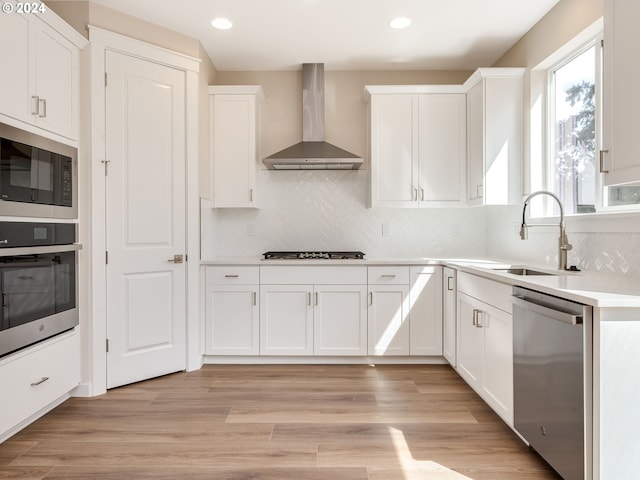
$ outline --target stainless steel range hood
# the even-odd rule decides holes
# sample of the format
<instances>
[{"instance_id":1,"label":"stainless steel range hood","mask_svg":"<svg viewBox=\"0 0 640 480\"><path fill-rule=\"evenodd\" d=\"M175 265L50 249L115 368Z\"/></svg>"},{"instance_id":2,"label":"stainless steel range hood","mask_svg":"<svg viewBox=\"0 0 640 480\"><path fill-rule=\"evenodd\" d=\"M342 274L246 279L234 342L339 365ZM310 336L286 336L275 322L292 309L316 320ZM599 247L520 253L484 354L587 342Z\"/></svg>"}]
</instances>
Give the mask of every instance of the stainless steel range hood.
<instances>
[{"instance_id":1,"label":"stainless steel range hood","mask_svg":"<svg viewBox=\"0 0 640 480\"><path fill-rule=\"evenodd\" d=\"M269 169L280 170L297 170L306 169L310 170L329 169L344 170L359 169L363 162L362 158L336 146L324 141L324 65L317 63L313 64L305 63L302 70L303 78L302 104L303 108L303 141L271 155L262 161Z\"/></svg>"}]
</instances>

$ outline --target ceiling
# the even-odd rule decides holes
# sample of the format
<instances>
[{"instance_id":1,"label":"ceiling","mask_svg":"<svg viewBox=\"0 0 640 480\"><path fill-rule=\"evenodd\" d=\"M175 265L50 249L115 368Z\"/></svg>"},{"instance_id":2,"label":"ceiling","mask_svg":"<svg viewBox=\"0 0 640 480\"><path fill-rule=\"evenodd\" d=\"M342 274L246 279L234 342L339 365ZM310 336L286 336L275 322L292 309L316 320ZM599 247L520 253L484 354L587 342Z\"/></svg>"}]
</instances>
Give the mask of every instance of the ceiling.
<instances>
[{"instance_id":1,"label":"ceiling","mask_svg":"<svg viewBox=\"0 0 640 480\"><path fill-rule=\"evenodd\" d=\"M549 11L560 0L265 0L90 0L95 2L187 35L199 39L219 71L295 70L303 63L324 63L327 70L429 70L458 69L471 70L483 66L490 66ZM412 24L404 30L394 30L389 27L390 20L398 16L410 17ZM235 25L229 30L215 30L210 23L214 17L227 17Z\"/></svg>"}]
</instances>

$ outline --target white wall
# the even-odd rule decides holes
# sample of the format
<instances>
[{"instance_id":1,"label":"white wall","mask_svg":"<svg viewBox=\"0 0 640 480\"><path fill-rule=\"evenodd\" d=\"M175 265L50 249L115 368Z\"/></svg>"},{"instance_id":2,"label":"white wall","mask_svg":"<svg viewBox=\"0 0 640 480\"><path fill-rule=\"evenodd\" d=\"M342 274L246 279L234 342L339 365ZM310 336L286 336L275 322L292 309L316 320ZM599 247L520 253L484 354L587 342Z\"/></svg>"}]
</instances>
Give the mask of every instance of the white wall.
<instances>
[{"instance_id":1,"label":"white wall","mask_svg":"<svg viewBox=\"0 0 640 480\"><path fill-rule=\"evenodd\" d=\"M254 256L270 250L361 250L369 257L477 257L486 255L486 212L485 208L413 209L366 209L367 171L275 171L259 170L258 189L260 209L212 209L205 207L202 211L203 235L202 251L204 260L218 256ZM382 236L382 223L389 224L389 236ZM256 235L249 235L251 228Z\"/></svg>"}]
</instances>

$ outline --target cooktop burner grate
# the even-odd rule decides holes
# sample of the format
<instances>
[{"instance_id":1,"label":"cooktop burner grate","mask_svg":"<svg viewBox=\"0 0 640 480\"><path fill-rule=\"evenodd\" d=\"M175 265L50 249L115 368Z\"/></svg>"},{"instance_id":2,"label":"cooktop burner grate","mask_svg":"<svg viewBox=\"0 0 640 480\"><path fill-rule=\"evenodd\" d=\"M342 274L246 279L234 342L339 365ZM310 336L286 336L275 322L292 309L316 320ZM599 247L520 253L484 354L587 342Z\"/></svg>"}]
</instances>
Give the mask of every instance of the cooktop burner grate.
<instances>
[{"instance_id":1,"label":"cooktop burner grate","mask_svg":"<svg viewBox=\"0 0 640 480\"><path fill-rule=\"evenodd\" d=\"M317 259L340 260L363 259L365 254L359 251L317 251L313 252L309 251L268 251L263 254L265 260L292 260L299 259L303 260L310 259Z\"/></svg>"}]
</instances>

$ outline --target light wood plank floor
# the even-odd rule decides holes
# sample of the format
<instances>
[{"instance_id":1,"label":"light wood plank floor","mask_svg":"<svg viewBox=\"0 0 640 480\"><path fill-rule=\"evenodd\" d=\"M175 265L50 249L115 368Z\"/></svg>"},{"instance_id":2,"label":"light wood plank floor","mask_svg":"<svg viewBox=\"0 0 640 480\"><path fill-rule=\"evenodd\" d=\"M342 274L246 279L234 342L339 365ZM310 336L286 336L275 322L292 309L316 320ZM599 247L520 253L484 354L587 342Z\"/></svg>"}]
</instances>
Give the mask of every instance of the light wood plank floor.
<instances>
[{"instance_id":1,"label":"light wood plank floor","mask_svg":"<svg viewBox=\"0 0 640 480\"><path fill-rule=\"evenodd\" d=\"M555 480L559 479L535 453L531 452L448 366L272 366L206 366L197 372L175 374L115 389L98 398L72 398L0 446L0 478L38 479L122 479L239 480L243 479L348 480Z\"/></svg>"}]
</instances>

